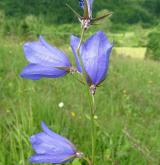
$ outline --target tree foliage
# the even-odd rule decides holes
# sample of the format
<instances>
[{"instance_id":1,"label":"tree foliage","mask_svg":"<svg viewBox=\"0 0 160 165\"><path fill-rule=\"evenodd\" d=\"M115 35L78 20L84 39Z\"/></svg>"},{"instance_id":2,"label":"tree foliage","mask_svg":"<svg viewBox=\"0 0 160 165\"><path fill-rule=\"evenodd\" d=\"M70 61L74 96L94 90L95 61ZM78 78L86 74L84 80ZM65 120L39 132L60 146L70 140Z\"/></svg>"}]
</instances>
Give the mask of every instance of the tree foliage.
<instances>
[{"instance_id":1,"label":"tree foliage","mask_svg":"<svg viewBox=\"0 0 160 165\"><path fill-rule=\"evenodd\" d=\"M34 0L36 1L30 0L13 0L15 1L7 0L1 0L0 3L0 10L4 11L7 18L11 18L13 17L17 19L22 19L26 17L27 15L31 15L40 16L44 18L45 22L50 23L64 23L73 22L74 20L73 13L64 5L67 3L71 5L74 9L81 13L82 12L80 8L77 0ZM145 24L152 24L156 23L156 21L160 16L160 1L158 0L129 0L131 1L125 0L95 0L94 5L94 13L96 13L101 10L106 9L107 9L113 12L112 21L114 23L126 23L133 24L139 22L141 22Z\"/></svg>"},{"instance_id":2,"label":"tree foliage","mask_svg":"<svg viewBox=\"0 0 160 165\"><path fill-rule=\"evenodd\" d=\"M149 55L152 59L159 60L160 60L160 40L159 42L160 36L160 32L153 32L149 34L148 37L148 46L147 44L148 50L148 57Z\"/></svg>"}]
</instances>

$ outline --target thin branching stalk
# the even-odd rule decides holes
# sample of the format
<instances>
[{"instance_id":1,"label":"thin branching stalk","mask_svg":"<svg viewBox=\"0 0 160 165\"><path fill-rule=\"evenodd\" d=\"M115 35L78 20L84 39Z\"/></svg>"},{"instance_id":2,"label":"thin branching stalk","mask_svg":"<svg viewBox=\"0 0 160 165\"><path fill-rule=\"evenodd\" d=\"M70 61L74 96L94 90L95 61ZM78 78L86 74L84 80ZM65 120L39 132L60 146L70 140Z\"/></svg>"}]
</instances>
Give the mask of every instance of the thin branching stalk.
<instances>
[{"instance_id":1,"label":"thin branching stalk","mask_svg":"<svg viewBox=\"0 0 160 165\"><path fill-rule=\"evenodd\" d=\"M88 87L87 92L89 96L89 102L91 109L90 107L91 111L90 109L91 126L91 135L92 149L92 153L91 160L93 161L88 160L90 159L85 159L88 163L90 165L95 165L95 153L96 143L96 139L95 126L94 119L96 108L94 96L95 95L91 94L89 89ZM80 54L80 47L83 41L85 30L85 28L83 27L81 32L81 36L80 41L79 43L76 51L79 57L82 68L83 78L84 78L84 82L86 82L86 86L88 86L88 85L86 81L86 75L83 62L81 57Z\"/></svg>"},{"instance_id":2,"label":"thin branching stalk","mask_svg":"<svg viewBox=\"0 0 160 165\"><path fill-rule=\"evenodd\" d=\"M92 160L90 160L86 157L82 158L89 164L87 165L93 165L91 161Z\"/></svg>"},{"instance_id":3,"label":"thin branching stalk","mask_svg":"<svg viewBox=\"0 0 160 165\"><path fill-rule=\"evenodd\" d=\"M91 124L92 128L91 132L92 142L92 164L95 165L95 156L96 142L96 137L95 126L94 119L96 108L94 96L92 93L91 98L92 96L92 100L91 115Z\"/></svg>"}]
</instances>

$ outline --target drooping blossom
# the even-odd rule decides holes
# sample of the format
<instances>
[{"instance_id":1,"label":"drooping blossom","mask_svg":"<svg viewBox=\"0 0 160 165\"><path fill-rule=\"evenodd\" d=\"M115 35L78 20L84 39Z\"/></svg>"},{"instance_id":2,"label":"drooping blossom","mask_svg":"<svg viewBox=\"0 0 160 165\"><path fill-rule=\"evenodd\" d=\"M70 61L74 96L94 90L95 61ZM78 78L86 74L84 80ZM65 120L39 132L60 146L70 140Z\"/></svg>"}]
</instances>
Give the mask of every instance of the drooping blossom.
<instances>
[{"instance_id":1,"label":"drooping blossom","mask_svg":"<svg viewBox=\"0 0 160 165\"><path fill-rule=\"evenodd\" d=\"M81 58L83 63L86 74L87 82L90 87L91 93L95 93L96 86L98 86L105 78L107 74L109 63L109 59L111 52L113 46L111 44L107 38L107 36L101 31L99 31L93 35L89 38L83 43L82 44L80 48L80 57L79 58L77 54L76 51L73 51L76 60L76 64L79 72L82 72L82 67L80 63L80 58ZM77 47L80 40L78 37L72 35L71 38L71 46L73 50L76 50Z\"/></svg>"},{"instance_id":2,"label":"drooping blossom","mask_svg":"<svg viewBox=\"0 0 160 165\"><path fill-rule=\"evenodd\" d=\"M71 65L68 58L67 58L66 54L55 47L52 46L45 41L42 36L40 36L38 41L30 42L25 43L23 49L24 49L24 53L26 58L29 62L29 64L25 67L20 75L21 77L34 80L37 80L43 77L53 78L57 78L65 75L69 72L71 72L75 71L73 67Z\"/></svg>"},{"instance_id":3,"label":"drooping blossom","mask_svg":"<svg viewBox=\"0 0 160 165\"><path fill-rule=\"evenodd\" d=\"M32 163L40 163L57 164L61 164L69 162L76 158L80 158L83 157L83 153L77 151L74 145L67 139L53 132L46 126L44 122L42 122L41 125L43 132L38 133L30 137L30 141L34 150L35 150L35 155L31 156L28 160Z\"/></svg>"}]
</instances>

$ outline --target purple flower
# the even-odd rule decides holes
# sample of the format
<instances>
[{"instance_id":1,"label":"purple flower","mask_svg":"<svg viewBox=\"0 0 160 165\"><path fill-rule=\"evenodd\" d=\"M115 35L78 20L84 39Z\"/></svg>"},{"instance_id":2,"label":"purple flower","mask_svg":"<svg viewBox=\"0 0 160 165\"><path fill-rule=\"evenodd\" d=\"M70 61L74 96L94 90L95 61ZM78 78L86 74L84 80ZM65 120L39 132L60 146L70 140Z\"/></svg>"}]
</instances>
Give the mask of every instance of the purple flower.
<instances>
[{"instance_id":1,"label":"purple flower","mask_svg":"<svg viewBox=\"0 0 160 165\"><path fill-rule=\"evenodd\" d=\"M80 7L83 8L84 8L84 0L79 0Z\"/></svg>"},{"instance_id":2,"label":"purple flower","mask_svg":"<svg viewBox=\"0 0 160 165\"><path fill-rule=\"evenodd\" d=\"M42 36L40 36L38 41L25 43L23 47L26 59L31 63L25 67L20 75L21 77L34 80L37 80L43 77L54 78L60 77L66 75L72 68L70 63L69 60L65 54L65 53L54 47L50 45L44 40Z\"/></svg>"},{"instance_id":3,"label":"purple flower","mask_svg":"<svg viewBox=\"0 0 160 165\"><path fill-rule=\"evenodd\" d=\"M85 71L87 75L87 82L90 87L92 93L95 93L95 89L105 78L107 74L109 62L109 58L111 53L112 47L106 36L103 31L99 31L93 35L82 44L80 48L80 54L84 67ZM80 40L80 39L72 35L71 38L71 46L73 50L77 50L76 49L77 47ZM82 67L81 67L79 58L75 51L74 51L73 51L76 60L76 64L79 72L82 72Z\"/></svg>"},{"instance_id":4,"label":"purple flower","mask_svg":"<svg viewBox=\"0 0 160 165\"><path fill-rule=\"evenodd\" d=\"M76 148L75 147L70 141L63 137L53 132L46 126L44 122L41 123L41 124L43 131L43 132L38 133L30 137L30 141L34 150L35 150L36 154L30 157L29 159L31 163L40 163L57 164L61 164L66 163L71 161L75 158L80 158L84 155L80 152L77 152Z\"/></svg>"}]
</instances>

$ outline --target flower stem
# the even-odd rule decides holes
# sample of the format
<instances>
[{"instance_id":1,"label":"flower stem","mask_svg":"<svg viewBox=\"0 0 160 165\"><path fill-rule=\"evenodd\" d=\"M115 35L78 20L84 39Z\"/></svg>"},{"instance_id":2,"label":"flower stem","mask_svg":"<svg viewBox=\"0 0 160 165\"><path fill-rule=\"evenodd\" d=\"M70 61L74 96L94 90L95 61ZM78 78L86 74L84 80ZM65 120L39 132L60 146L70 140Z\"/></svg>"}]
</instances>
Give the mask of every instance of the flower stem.
<instances>
[{"instance_id":1,"label":"flower stem","mask_svg":"<svg viewBox=\"0 0 160 165\"><path fill-rule=\"evenodd\" d=\"M76 50L76 52L79 58L81 67L82 67L82 73L84 80L85 83L85 77L86 79L85 75L87 75L85 73L84 64L82 60L82 57L80 55L80 48L82 44L84 36L85 29L86 28L82 27L81 34L80 41Z\"/></svg>"},{"instance_id":2,"label":"flower stem","mask_svg":"<svg viewBox=\"0 0 160 165\"><path fill-rule=\"evenodd\" d=\"M77 48L77 53L79 56L79 53L80 47L83 41L84 34L85 30L85 28L83 26L81 33L80 41L79 44Z\"/></svg>"},{"instance_id":3,"label":"flower stem","mask_svg":"<svg viewBox=\"0 0 160 165\"><path fill-rule=\"evenodd\" d=\"M91 108L90 112L91 118L91 135L92 149L92 153L91 162L88 158L86 159L85 157L86 162L87 161L89 165L95 165L95 155L96 141L95 126L94 119L96 108L95 102L94 95L89 92L91 91L87 89L87 90L89 97L89 101ZM81 32L81 36L80 41L79 43L76 51L79 57L82 68L83 78L84 78L84 82L86 82L87 87L88 85L86 81L86 75L83 62L82 59L80 55L80 47L83 41L84 34L85 30L85 28L83 27Z\"/></svg>"},{"instance_id":4,"label":"flower stem","mask_svg":"<svg viewBox=\"0 0 160 165\"><path fill-rule=\"evenodd\" d=\"M95 126L94 120L95 112L96 109L94 95L93 94L91 95L92 99L91 114L91 132L92 146L92 165L95 165L95 155L96 141Z\"/></svg>"},{"instance_id":5,"label":"flower stem","mask_svg":"<svg viewBox=\"0 0 160 165\"><path fill-rule=\"evenodd\" d=\"M93 165L91 161L86 157L82 158L89 164L87 165Z\"/></svg>"}]
</instances>

